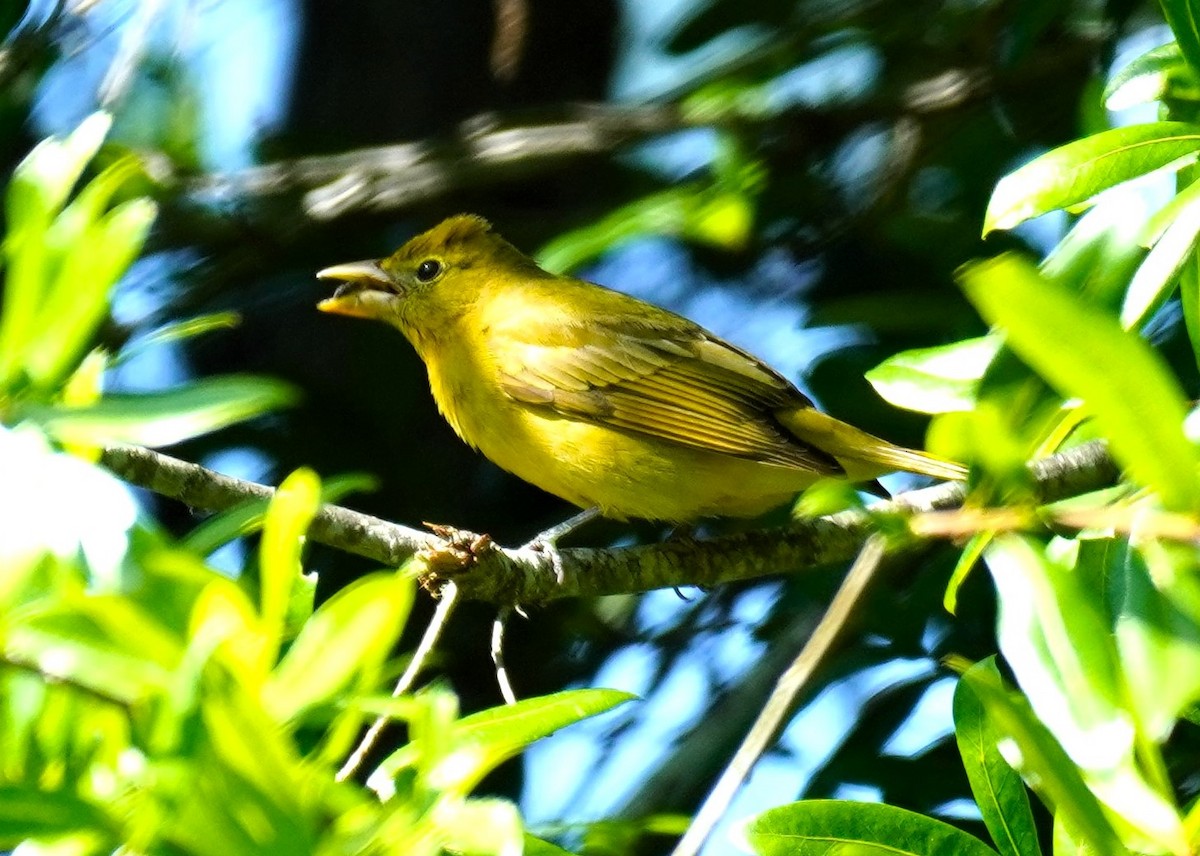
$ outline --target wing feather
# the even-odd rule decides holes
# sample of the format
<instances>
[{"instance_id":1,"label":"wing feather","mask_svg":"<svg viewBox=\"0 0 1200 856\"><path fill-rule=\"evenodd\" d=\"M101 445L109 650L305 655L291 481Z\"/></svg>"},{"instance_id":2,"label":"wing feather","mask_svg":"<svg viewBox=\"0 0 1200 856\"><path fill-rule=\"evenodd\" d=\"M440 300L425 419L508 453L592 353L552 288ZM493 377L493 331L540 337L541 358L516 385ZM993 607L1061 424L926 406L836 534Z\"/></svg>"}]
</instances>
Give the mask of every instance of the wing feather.
<instances>
[{"instance_id":1,"label":"wing feather","mask_svg":"<svg viewBox=\"0 0 1200 856\"><path fill-rule=\"evenodd\" d=\"M489 342L507 395L527 405L696 448L828 474L838 474L843 470L833 457L796 439L773 415L778 408L812 406L792 384L752 356L679 319L659 329L641 319L634 322L615 317L586 326L537 324L535 336L509 325Z\"/></svg>"}]
</instances>

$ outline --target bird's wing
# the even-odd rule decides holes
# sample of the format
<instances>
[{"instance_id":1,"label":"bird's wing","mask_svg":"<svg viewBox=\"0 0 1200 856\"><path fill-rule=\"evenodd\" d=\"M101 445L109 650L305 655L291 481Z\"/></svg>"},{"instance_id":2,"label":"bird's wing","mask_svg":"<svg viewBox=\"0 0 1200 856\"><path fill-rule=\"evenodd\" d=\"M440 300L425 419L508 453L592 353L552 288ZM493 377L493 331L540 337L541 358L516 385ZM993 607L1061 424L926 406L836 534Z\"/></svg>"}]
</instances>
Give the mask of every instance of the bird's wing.
<instances>
[{"instance_id":1,"label":"bird's wing","mask_svg":"<svg viewBox=\"0 0 1200 856\"><path fill-rule=\"evenodd\" d=\"M714 337L697 326L673 316L669 325L604 315L585 326L569 324L536 324L533 333L510 329L492 340L492 354L500 371L502 388L514 400L556 413L705 450L833 475L843 471L834 458L797 440L774 419L773 412L781 408L811 407L811 402L789 382L754 357Z\"/></svg>"}]
</instances>

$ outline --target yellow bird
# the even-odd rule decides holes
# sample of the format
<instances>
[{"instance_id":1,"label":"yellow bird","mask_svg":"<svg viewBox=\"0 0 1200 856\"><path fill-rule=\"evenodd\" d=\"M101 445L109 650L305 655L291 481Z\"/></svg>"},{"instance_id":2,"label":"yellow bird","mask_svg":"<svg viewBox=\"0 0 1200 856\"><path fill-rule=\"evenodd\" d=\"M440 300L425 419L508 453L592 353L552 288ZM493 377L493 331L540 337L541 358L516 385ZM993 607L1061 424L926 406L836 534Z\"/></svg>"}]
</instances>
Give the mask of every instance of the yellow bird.
<instances>
[{"instance_id":1,"label":"yellow bird","mask_svg":"<svg viewBox=\"0 0 1200 856\"><path fill-rule=\"evenodd\" d=\"M793 384L758 359L677 314L605 287L544 271L476 216L459 214L409 241L387 259L337 265L320 271L317 277L344 281L318 308L326 312L384 321L404 333L426 365L435 402L459 437L504 469L561 498L616 519L639 518L683 524L707 516L754 517L785 502L823 476L865 481L900 469L944 479L962 479L963 466L887 442L818 411Z\"/></svg>"}]
</instances>

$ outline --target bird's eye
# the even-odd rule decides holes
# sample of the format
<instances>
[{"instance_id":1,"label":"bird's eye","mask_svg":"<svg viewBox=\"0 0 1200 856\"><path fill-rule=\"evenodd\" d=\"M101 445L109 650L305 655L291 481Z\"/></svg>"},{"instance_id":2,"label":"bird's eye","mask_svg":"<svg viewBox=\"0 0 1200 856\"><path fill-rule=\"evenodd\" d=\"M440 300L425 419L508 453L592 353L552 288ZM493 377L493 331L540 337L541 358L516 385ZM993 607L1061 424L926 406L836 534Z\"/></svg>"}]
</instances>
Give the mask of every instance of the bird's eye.
<instances>
[{"instance_id":1,"label":"bird's eye","mask_svg":"<svg viewBox=\"0 0 1200 856\"><path fill-rule=\"evenodd\" d=\"M416 271L416 277L419 282L428 282L434 279L442 270L442 265L439 261L432 259L428 259L420 263Z\"/></svg>"}]
</instances>

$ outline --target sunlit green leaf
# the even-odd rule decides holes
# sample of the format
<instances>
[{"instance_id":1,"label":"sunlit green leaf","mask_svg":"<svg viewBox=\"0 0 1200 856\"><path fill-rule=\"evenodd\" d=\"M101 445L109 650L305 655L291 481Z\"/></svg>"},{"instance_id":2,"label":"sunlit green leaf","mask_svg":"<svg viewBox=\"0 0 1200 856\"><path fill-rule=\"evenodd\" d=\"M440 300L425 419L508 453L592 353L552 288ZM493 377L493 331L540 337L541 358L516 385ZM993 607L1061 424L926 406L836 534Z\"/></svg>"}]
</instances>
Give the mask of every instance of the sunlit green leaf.
<instances>
[{"instance_id":1,"label":"sunlit green leaf","mask_svg":"<svg viewBox=\"0 0 1200 856\"><path fill-rule=\"evenodd\" d=\"M1135 328L1144 322L1167 298L1183 265L1194 253L1200 232L1200 182L1194 182L1176 195L1172 208L1173 218L1165 227L1129 284L1121 314L1121 324L1127 328Z\"/></svg>"},{"instance_id":2,"label":"sunlit green leaf","mask_svg":"<svg viewBox=\"0 0 1200 856\"><path fill-rule=\"evenodd\" d=\"M0 315L0 388L11 383L27 351L27 341L38 332L35 321L51 271L51 251L46 238L56 215L87 164L99 148L111 124L111 117L104 113L97 113L88 118L65 140L49 139L42 142L17 166L8 185L6 197L7 231L3 246L6 268L3 311Z\"/></svg>"},{"instance_id":3,"label":"sunlit green leaf","mask_svg":"<svg viewBox=\"0 0 1200 856\"><path fill-rule=\"evenodd\" d=\"M1009 229L1030 218L1055 210L1080 205L1104 190L1153 171L1194 157L1200 149L1200 126L1178 122L1160 122L1122 127L1074 141L1042 155L1002 179L995 188L985 216L983 235L998 229Z\"/></svg>"},{"instance_id":4,"label":"sunlit green leaf","mask_svg":"<svg viewBox=\"0 0 1200 856\"><path fill-rule=\"evenodd\" d=\"M506 800L491 799L441 800L433 814L434 821L439 831L442 844L448 851L476 854L496 854L500 856L520 856L523 851L524 832L520 814L514 804Z\"/></svg>"},{"instance_id":5,"label":"sunlit green leaf","mask_svg":"<svg viewBox=\"0 0 1200 856\"><path fill-rule=\"evenodd\" d=\"M302 572L301 551L307 530L320 505L320 480L312 470L302 468L289 475L280 485L266 510L259 554L259 611L269 643L268 660L264 664L264 671L273 664L281 642L293 584Z\"/></svg>"},{"instance_id":6,"label":"sunlit green leaf","mask_svg":"<svg viewBox=\"0 0 1200 856\"><path fill-rule=\"evenodd\" d=\"M1068 232L1050 251L1039 266L1044 276L1054 279L1103 308L1117 307L1124 298L1130 277L1144 258L1146 245L1144 225L1138 217L1131 216L1129 200L1123 194L1100 197L1095 205L1075 220Z\"/></svg>"},{"instance_id":7,"label":"sunlit green leaf","mask_svg":"<svg viewBox=\"0 0 1200 856\"><path fill-rule=\"evenodd\" d=\"M1116 652L1105 617L1101 612L1102 598L1086 589L1079 575L1044 555L1038 544L1013 536L997 536L984 553L997 589L1000 614L998 632L1001 649L1037 713L1080 767L1103 770L1121 764L1133 751L1133 733L1118 674ZM1108 740L1096 741L1095 734L1109 734Z\"/></svg>"},{"instance_id":8,"label":"sunlit green leaf","mask_svg":"<svg viewBox=\"0 0 1200 856\"><path fill-rule=\"evenodd\" d=\"M991 533L982 533L972 536L960 553L944 593L943 600L943 608L952 615L957 613L958 592L981 557L986 546L992 537Z\"/></svg>"},{"instance_id":9,"label":"sunlit green leaf","mask_svg":"<svg viewBox=\"0 0 1200 856\"><path fill-rule=\"evenodd\" d=\"M1085 841L1077 838L1071 831L1069 825L1065 822L1063 813L1055 814L1053 830L1053 856L1096 856L1097 851Z\"/></svg>"},{"instance_id":10,"label":"sunlit green leaf","mask_svg":"<svg viewBox=\"0 0 1200 856\"><path fill-rule=\"evenodd\" d=\"M395 572L381 572L360 579L340 591L321 606L304 627L271 676L264 692L264 703L280 719L293 718L309 707L330 703L338 692L353 683L363 689L370 688L377 678L379 670L404 625L413 597L413 583Z\"/></svg>"},{"instance_id":11,"label":"sunlit green leaf","mask_svg":"<svg viewBox=\"0 0 1200 856\"><path fill-rule=\"evenodd\" d=\"M824 856L836 852L852 853L856 856L995 856L995 852L980 840L948 824L917 813L889 805L832 800L807 800L771 809L752 819L746 827L746 836L755 853L761 856Z\"/></svg>"},{"instance_id":12,"label":"sunlit green leaf","mask_svg":"<svg viewBox=\"0 0 1200 856\"><path fill-rule=\"evenodd\" d=\"M624 205L598 222L564 234L544 246L537 254L540 265L554 272L568 271L594 258L621 241L640 236L668 235L728 249L740 249L749 238L753 219L753 205L749 195L739 190L694 184L671 188Z\"/></svg>"},{"instance_id":13,"label":"sunlit green leaf","mask_svg":"<svg viewBox=\"0 0 1200 856\"><path fill-rule=\"evenodd\" d=\"M1139 711L1139 721L1155 742L1165 740L1182 712L1200 699L1200 583L1194 573L1195 556L1191 548L1148 542L1135 551L1124 541L1105 539L1111 561L1107 570L1120 580L1115 635L1125 677L1130 686L1130 704Z\"/></svg>"},{"instance_id":14,"label":"sunlit green leaf","mask_svg":"<svg viewBox=\"0 0 1200 856\"><path fill-rule=\"evenodd\" d=\"M96 445L124 443L152 446L168 445L215 430L292 403L295 397L292 388L278 381L244 376L227 376L206 379L168 391L142 394L115 394L106 396L93 406L82 408L47 407L32 408L25 414L42 426L47 433L63 441Z\"/></svg>"},{"instance_id":15,"label":"sunlit green leaf","mask_svg":"<svg viewBox=\"0 0 1200 856\"><path fill-rule=\"evenodd\" d=\"M1076 764L1096 797L1133 829L1135 847L1146 841L1173 851L1183 838L1181 824L1172 803L1146 781L1138 761L1138 719L1129 704L1117 653L1098 583L1106 578L1099 551L1083 549L1078 542L1058 542L1050 546L1065 555L1051 558L1031 540L999 535L985 553L1000 600L999 637L1001 647L1033 709Z\"/></svg>"},{"instance_id":16,"label":"sunlit green leaf","mask_svg":"<svg viewBox=\"0 0 1200 856\"><path fill-rule=\"evenodd\" d=\"M991 335L957 342L943 346L905 351L886 360L866 373L866 378L880 395L893 404L914 411L933 414L970 409L973 405L980 378L1002 344L1001 336Z\"/></svg>"},{"instance_id":17,"label":"sunlit green leaf","mask_svg":"<svg viewBox=\"0 0 1200 856\"><path fill-rule=\"evenodd\" d=\"M1167 78L1184 62L1179 46L1176 42L1170 42L1140 54L1114 74L1105 87L1104 102L1108 110L1115 111L1157 100L1167 91Z\"/></svg>"},{"instance_id":18,"label":"sunlit green leaf","mask_svg":"<svg viewBox=\"0 0 1200 856\"><path fill-rule=\"evenodd\" d=\"M1035 823L1024 784L1019 776L1000 754L998 746L1001 734L992 727L983 705L969 682L960 680L954 693L953 710L956 740L974 797L999 853L1003 856L1040 856ZM1000 678L992 657L975 665L972 670L990 671L996 681Z\"/></svg>"},{"instance_id":19,"label":"sunlit green leaf","mask_svg":"<svg viewBox=\"0 0 1200 856\"><path fill-rule=\"evenodd\" d=\"M48 299L38 316L39 334L31 337L26 362L30 376L38 383L52 383L68 372L86 348L107 310L109 293L115 283L138 254L156 214L156 205L147 199L134 199L117 206L82 236L79 243L66 259Z\"/></svg>"},{"instance_id":20,"label":"sunlit green leaf","mask_svg":"<svg viewBox=\"0 0 1200 856\"><path fill-rule=\"evenodd\" d=\"M629 693L605 689L586 689L569 691L519 701L515 704L487 709L455 722L448 744L448 754L431 772L432 781L438 788L468 791L489 772L505 760L516 755L528 745L580 720L597 715L635 698ZM382 777L394 777L399 771L416 763L421 747L410 744L396 751L381 764L377 772Z\"/></svg>"},{"instance_id":21,"label":"sunlit green leaf","mask_svg":"<svg viewBox=\"0 0 1200 856\"><path fill-rule=\"evenodd\" d=\"M1097 800L1085 783L1078 769L1051 735L1034 715L1025 698L1008 690L996 675L985 672L970 672L961 679L970 684L994 728L1012 741L1017 754L1013 757L1006 757L1056 813L1070 819L1071 825L1099 856L1127 856L1127 851L1116 834Z\"/></svg>"},{"instance_id":22,"label":"sunlit green leaf","mask_svg":"<svg viewBox=\"0 0 1200 856\"><path fill-rule=\"evenodd\" d=\"M207 519L184 537L180 543L181 547L205 556L231 541L259 530L268 504L267 500L252 499L240 503ZM350 493L374 491L378 486L378 478L372 474L360 473L350 473L330 477L321 484L321 503L334 503Z\"/></svg>"},{"instance_id":23,"label":"sunlit green leaf","mask_svg":"<svg viewBox=\"0 0 1200 856\"><path fill-rule=\"evenodd\" d=\"M1168 510L1190 510L1200 507L1200 483L1197 479L1195 452L1182 431L1186 409L1184 396L1163 361L1145 342L1120 328L1119 323L1069 294L1053 281L1039 275L1033 265L1011 254L970 266L961 273L964 290L985 319L1005 329L1009 346L1066 398L1080 397L1109 441L1114 455L1129 471L1135 480L1155 489Z\"/></svg>"}]
</instances>

